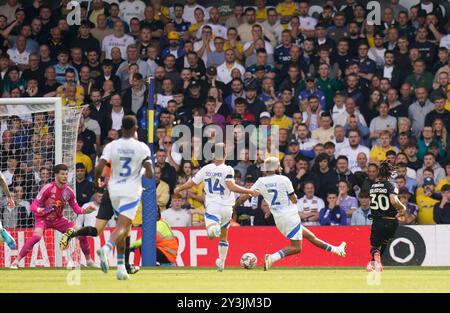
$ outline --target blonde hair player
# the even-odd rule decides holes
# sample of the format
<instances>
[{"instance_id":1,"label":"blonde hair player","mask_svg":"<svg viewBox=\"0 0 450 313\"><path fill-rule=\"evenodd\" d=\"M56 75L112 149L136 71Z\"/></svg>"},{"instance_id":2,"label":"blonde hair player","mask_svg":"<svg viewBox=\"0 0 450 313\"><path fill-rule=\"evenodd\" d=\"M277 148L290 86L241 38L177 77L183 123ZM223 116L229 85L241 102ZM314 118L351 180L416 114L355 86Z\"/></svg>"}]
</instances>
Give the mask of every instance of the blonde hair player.
<instances>
[{"instance_id":1,"label":"blonde hair player","mask_svg":"<svg viewBox=\"0 0 450 313\"><path fill-rule=\"evenodd\" d=\"M343 242L337 247L329 244L319 239L309 230L301 225L301 220L296 206L297 200L292 183L289 178L280 174L281 168L279 159L275 157L269 157L264 162L262 170L266 172L267 175L258 179L251 188L253 190L258 190L268 204L275 221L276 226L281 233L290 240L290 245L272 254L265 254L264 271L269 270L273 263L287 256L300 253L302 248L302 241L303 237L317 247L342 257L346 255L345 248L347 243ZM245 195L239 198L236 202L236 207L245 202L249 197Z\"/></svg>"},{"instance_id":2,"label":"blonde hair player","mask_svg":"<svg viewBox=\"0 0 450 313\"><path fill-rule=\"evenodd\" d=\"M224 268L229 245L227 239L228 229L233 211L233 206L235 202L234 192L256 196L260 195L258 191L245 188L238 186L234 180L234 168L225 164L226 155L224 143L217 143L214 147L213 163L206 165L199 170L196 175L180 186L175 188L174 193L178 194L182 191L190 188L203 182L205 195L205 222L209 239L214 239L219 237L219 245L218 247L219 257L216 261L217 270L221 272Z\"/></svg>"}]
</instances>

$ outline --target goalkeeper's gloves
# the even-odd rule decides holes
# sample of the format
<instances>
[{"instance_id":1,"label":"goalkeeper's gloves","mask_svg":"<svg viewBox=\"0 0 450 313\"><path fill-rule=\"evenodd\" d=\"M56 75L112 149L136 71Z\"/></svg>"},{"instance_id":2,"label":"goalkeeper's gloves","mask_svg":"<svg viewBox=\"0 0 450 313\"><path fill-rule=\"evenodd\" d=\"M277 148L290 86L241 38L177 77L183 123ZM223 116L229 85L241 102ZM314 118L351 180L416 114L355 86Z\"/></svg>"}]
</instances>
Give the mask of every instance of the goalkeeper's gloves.
<instances>
[{"instance_id":1,"label":"goalkeeper's gloves","mask_svg":"<svg viewBox=\"0 0 450 313\"><path fill-rule=\"evenodd\" d=\"M50 206L46 206L45 208L39 207L38 207L36 211L37 211L37 213L42 215L45 214L46 214L54 210L54 207Z\"/></svg>"}]
</instances>

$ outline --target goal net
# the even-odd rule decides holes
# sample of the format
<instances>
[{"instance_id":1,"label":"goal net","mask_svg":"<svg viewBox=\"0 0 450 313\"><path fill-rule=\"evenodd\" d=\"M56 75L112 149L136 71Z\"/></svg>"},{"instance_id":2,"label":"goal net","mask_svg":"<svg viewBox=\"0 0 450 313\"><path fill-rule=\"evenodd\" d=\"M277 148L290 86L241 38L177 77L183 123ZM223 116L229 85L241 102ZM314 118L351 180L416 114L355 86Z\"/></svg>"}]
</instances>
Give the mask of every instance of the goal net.
<instances>
[{"instance_id":1,"label":"goal net","mask_svg":"<svg viewBox=\"0 0 450 313\"><path fill-rule=\"evenodd\" d=\"M5 245L0 245L0 267L8 267L16 257L27 239L32 235L34 224L34 217L30 209L30 205L42 186L54 180L53 169L54 164L65 163L69 168L69 178L68 185L75 190L76 175L75 170L76 144L79 124L82 108L70 107L62 107L60 98L2 98L0 102L0 143L1 149L0 166L16 204L15 208L11 209L7 207L4 194L0 195L0 220L16 240L18 250L11 250ZM78 241L74 240L72 246L63 254L59 249L58 243L61 236L52 230L47 230L44 234L43 238L33 249L21 263L20 266L31 267L65 266L73 259L79 259ZM65 207L65 216L71 220L76 217L70 207Z\"/></svg>"}]
</instances>

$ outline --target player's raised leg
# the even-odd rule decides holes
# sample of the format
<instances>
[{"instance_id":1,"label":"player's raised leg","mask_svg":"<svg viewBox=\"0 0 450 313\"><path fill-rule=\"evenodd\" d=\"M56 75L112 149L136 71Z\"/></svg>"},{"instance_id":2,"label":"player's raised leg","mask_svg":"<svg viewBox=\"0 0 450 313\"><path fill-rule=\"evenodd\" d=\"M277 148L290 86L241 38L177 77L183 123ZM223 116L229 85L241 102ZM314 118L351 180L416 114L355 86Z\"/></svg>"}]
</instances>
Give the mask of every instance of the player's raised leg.
<instances>
[{"instance_id":1,"label":"player's raised leg","mask_svg":"<svg viewBox=\"0 0 450 313\"><path fill-rule=\"evenodd\" d=\"M342 242L339 246L334 246L316 237L315 234L305 227L302 227L303 238L307 240L315 246L328 252L333 253L341 257L345 257L346 255L346 242Z\"/></svg>"},{"instance_id":2,"label":"player's raised leg","mask_svg":"<svg viewBox=\"0 0 450 313\"><path fill-rule=\"evenodd\" d=\"M52 227L60 232L64 234L66 233L70 233L71 229L72 230L78 229L75 223L65 218L62 218L56 221L55 221ZM90 255L90 246L88 241L86 237L85 238L84 236L79 238L80 246L86 260L86 265L89 267L95 267L95 263L92 259Z\"/></svg>"}]
</instances>

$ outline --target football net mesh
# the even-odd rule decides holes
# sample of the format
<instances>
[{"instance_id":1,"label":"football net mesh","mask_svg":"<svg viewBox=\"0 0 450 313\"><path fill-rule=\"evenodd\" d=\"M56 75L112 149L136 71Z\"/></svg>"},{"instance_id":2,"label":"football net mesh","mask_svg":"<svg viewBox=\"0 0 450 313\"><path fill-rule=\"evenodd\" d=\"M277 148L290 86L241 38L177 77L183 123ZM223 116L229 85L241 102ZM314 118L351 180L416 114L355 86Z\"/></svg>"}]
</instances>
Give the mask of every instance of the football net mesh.
<instances>
[{"instance_id":1,"label":"football net mesh","mask_svg":"<svg viewBox=\"0 0 450 313\"><path fill-rule=\"evenodd\" d=\"M17 245L17 250L11 250L5 245L0 245L0 267L8 267L16 257L27 239L32 235L34 226L34 216L29 207L39 191L45 184L54 180L53 165L64 162L69 168L69 178L68 185L75 191L76 180L75 169L76 145L79 123L82 107L62 107L60 116L57 112L55 103L41 104L27 104L25 98L23 104L0 104L0 140L1 147L0 166L16 204L13 209L7 208L5 195L0 196L0 219L3 225L15 238ZM52 230L46 230L40 242L35 245L33 249L21 262L20 266L25 267L69 266L80 261L80 252L78 240L73 240L67 251L61 252L58 245L60 234ZM64 213L67 218L74 220L76 216L71 208L67 206Z\"/></svg>"}]
</instances>

